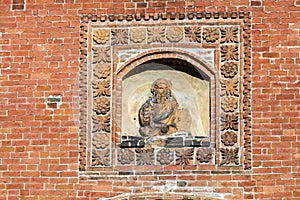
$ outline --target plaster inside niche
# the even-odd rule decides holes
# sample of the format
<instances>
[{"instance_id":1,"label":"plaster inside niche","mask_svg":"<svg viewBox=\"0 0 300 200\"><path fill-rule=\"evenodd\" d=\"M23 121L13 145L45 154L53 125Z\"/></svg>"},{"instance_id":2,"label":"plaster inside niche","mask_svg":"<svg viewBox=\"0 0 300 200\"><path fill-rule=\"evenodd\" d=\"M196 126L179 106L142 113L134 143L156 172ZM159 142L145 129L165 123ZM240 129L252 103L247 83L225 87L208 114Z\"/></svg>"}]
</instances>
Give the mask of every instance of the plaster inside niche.
<instances>
[{"instance_id":1,"label":"plaster inside niche","mask_svg":"<svg viewBox=\"0 0 300 200\"><path fill-rule=\"evenodd\" d=\"M138 112L141 107L151 95L151 87L154 81L158 79L164 79L170 81L172 85L172 95L177 101L179 105L180 120L178 124L178 133L188 133L194 136L203 136L208 137L210 132L210 100L209 81L192 75L191 73L187 73L183 70L175 70L174 68L164 64L154 63L148 63L136 67L140 69L130 75L123 78L122 85L122 109L121 132L121 136L140 136L139 129L140 126Z\"/></svg>"}]
</instances>

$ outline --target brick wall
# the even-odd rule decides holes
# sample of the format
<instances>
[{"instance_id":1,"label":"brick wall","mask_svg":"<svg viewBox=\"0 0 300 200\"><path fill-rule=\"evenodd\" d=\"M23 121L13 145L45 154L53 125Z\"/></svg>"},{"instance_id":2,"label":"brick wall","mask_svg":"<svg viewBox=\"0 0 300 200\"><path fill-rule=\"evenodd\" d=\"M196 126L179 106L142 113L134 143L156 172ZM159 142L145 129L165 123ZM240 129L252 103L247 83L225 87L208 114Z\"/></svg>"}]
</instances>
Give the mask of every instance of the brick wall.
<instances>
[{"instance_id":1,"label":"brick wall","mask_svg":"<svg viewBox=\"0 0 300 200\"><path fill-rule=\"evenodd\" d=\"M190 195L223 199L300 199L300 193L300 144L299 140L300 128L299 59L300 45L300 2L296 0L275 0L179 1L156 1L130 0L126 1L76 0L19 1L1 0L0 9L0 159L0 199L71 199L80 198L84 199L116 197L126 199L131 194L137 198L143 193L156 198L155 192L168 199L175 199L174 192L177 198ZM96 173L87 174L79 171L79 107L78 102L80 86L79 78L80 14L129 14L177 12L214 12L216 11L251 11L252 23L252 169L235 173L228 170L221 172L208 171L197 172L193 166L175 166L164 172L151 172L150 168L132 175L124 173L114 174L102 171L100 176ZM182 174L174 176L174 170Z\"/></svg>"}]
</instances>

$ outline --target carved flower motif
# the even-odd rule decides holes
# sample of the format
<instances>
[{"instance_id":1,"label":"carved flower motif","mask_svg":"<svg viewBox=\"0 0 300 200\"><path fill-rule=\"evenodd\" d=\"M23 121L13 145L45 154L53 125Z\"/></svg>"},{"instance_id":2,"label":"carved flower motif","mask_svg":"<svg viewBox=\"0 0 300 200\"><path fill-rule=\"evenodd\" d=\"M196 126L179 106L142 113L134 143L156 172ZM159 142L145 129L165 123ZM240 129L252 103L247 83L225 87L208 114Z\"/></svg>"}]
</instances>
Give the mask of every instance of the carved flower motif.
<instances>
[{"instance_id":1,"label":"carved flower motif","mask_svg":"<svg viewBox=\"0 0 300 200\"><path fill-rule=\"evenodd\" d=\"M219 38L219 29L214 27L206 27L208 28L204 28L203 31L203 39L208 43L212 43L216 42Z\"/></svg>"},{"instance_id":2,"label":"carved flower motif","mask_svg":"<svg viewBox=\"0 0 300 200\"><path fill-rule=\"evenodd\" d=\"M108 116L100 116L94 115L92 116L93 122L93 132L95 132L104 131L109 133L110 131L110 118L109 114Z\"/></svg>"},{"instance_id":3,"label":"carved flower motif","mask_svg":"<svg viewBox=\"0 0 300 200\"><path fill-rule=\"evenodd\" d=\"M237 61L239 60L238 45L223 45L225 46L221 46L221 59L222 63L224 61L236 60Z\"/></svg>"},{"instance_id":4,"label":"carved flower motif","mask_svg":"<svg viewBox=\"0 0 300 200\"><path fill-rule=\"evenodd\" d=\"M212 160L213 154L213 150L208 148L209 149L205 148L203 148L197 152L196 159L201 163L206 163L210 162L211 158Z\"/></svg>"},{"instance_id":5,"label":"carved flower motif","mask_svg":"<svg viewBox=\"0 0 300 200\"><path fill-rule=\"evenodd\" d=\"M146 39L146 29L138 28L134 28L130 29L130 40L134 43L143 43Z\"/></svg>"},{"instance_id":6,"label":"carved flower motif","mask_svg":"<svg viewBox=\"0 0 300 200\"><path fill-rule=\"evenodd\" d=\"M176 150L176 165L186 165L191 164L189 163L193 161L194 149L192 148L193 149L180 150Z\"/></svg>"},{"instance_id":7,"label":"carved flower motif","mask_svg":"<svg viewBox=\"0 0 300 200\"><path fill-rule=\"evenodd\" d=\"M172 42L178 42L182 40L183 38L183 29L180 27L169 27L167 30L166 36L169 41Z\"/></svg>"},{"instance_id":8,"label":"carved flower motif","mask_svg":"<svg viewBox=\"0 0 300 200\"><path fill-rule=\"evenodd\" d=\"M224 130L238 130L238 114L236 113L232 114L228 114L222 115L221 120L221 128L222 132Z\"/></svg>"},{"instance_id":9,"label":"carved flower motif","mask_svg":"<svg viewBox=\"0 0 300 200\"><path fill-rule=\"evenodd\" d=\"M237 43L239 42L238 35L238 27L224 27L220 29L221 31L221 43L230 43L234 42Z\"/></svg>"},{"instance_id":10,"label":"carved flower motif","mask_svg":"<svg viewBox=\"0 0 300 200\"><path fill-rule=\"evenodd\" d=\"M92 86L93 84L93 95L94 97L103 96L109 96L111 95L110 90L110 81L108 80L102 80L98 81L93 81Z\"/></svg>"},{"instance_id":11,"label":"carved flower motif","mask_svg":"<svg viewBox=\"0 0 300 200\"><path fill-rule=\"evenodd\" d=\"M102 63L107 63L111 61L110 51L110 47L95 47L91 48L93 49L93 64Z\"/></svg>"},{"instance_id":12,"label":"carved flower motif","mask_svg":"<svg viewBox=\"0 0 300 200\"><path fill-rule=\"evenodd\" d=\"M154 164L153 160L154 162L154 149L136 149L137 163L137 165L152 165Z\"/></svg>"},{"instance_id":13,"label":"carved flower motif","mask_svg":"<svg viewBox=\"0 0 300 200\"><path fill-rule=\"evenodd\" d=\"M110 108L110 102L108 98L102 97L100 98L96 98L94 102L94 112L95 110L96 114L100 115L98 114L105 114L109 112Z\"/></svg>"},{"instance_id":14,"label":"carved flower motif","mask_svg":"<svg viewBox=\"0 0 300 200\"><path fill-rule=\"evenodd\" d=\"M121 44L128 44L128 30L126 29L113 29L112 31L111 29L112 35L112 45Z\"/></svg>"},{"instance_id":15,"label":"carved flower motif","mask_svg":"<svg viewBox=\"0 0 300 200\"><path fill-rule=\"evenodd\" d=\"M233 97L226 97L222 99L221 105L222 109L226 112L232 112L236 109L238 105L237 98Z\"/></svg>"},{"instance_id":16,"label":"carved flower motif","mask_svg":"<svg viewBox=\"0 0 300 200\"><path fill-rule=\"evenodd\" d=\"M92 154L92 166L109 166L110 164L110 153L109 149L105 150L99 150L93 149Z\"/></svg>"},{"instance_id":17,"label":"carved flower motif","mask_svg":"<svg viewBox=\"0 0 300 200\"><path fill-rule=\"evenodd\" d=\"M107 134L105 133L98 133L94 135L93 138L93 143L92 141L93 146L97 149L102 149L106 148L109 144L109 138Z\"/></svg>"},{"instance_id":18,"label":"carved flower motif","mask_svg":"<svg viewBox=\"0 0 300 200\"><path fill-rule=\"evenodd\" d=\"M233 163L237 165L239 164L239 149L237 148L232 149L226 148L221 148L222 158L221 165L228 164L226 165Z\"/></svg>"},{"instance_id":19,"label":"carved flower motif","mask_svg":"<svg viewBox=\"0 0 300 200\"><path fill-rule=\"evenodd\" d=\"M226 93L227 96L236 95L234 96L239 96L238 87L238 79L236 78L237 79L221 80L221 85L222 91L221 89L221 94L223 97Z\"/></svg>"},{"instance_id":20,"label":"carved flower motif","mask_svg":"<svg viewBox=\"0 0 300 200\"><path fill-rule=\"evenodd\" d=\"M237 143L237 134L235 132L231 131L227 131L224 133L222 133L221 138L222 143L226 146L232 146Z\"/></svg>"},{"instance_id":21,"label":"carved flower motif","mask_svg":"<svg viewBox=\"0 0 300 200\"><path fill-rule=\"evenodd\" d=\"M132 150L128 149L121 149L118 155L118 160L122 165L131 164L134 160L134 152Z\"/></svg>"},{"instance_id":22,"label":"carved flower motif","mask_svg":"<svg viewBox=\"0 0 300 200\"><path fill-rule=\"evenodd\" d=\"M195 27L191 26L193 27L187 27L183 28L185 29L185 34L187 38L190 38L188 39L192 42L196 42L201 43L201 27L197 26Z\"/></svg>"},{"instance_id":23,"label":"carved flower motif","mask_svg":"<svg viewBox=\"0 0 300 200\"><path fill-rule=\"evenodd\" d=\"M108 42L110 35L110 31L108 30L95 30L94 33L94 38L93 36L94 41L98 44L106 44Z\"/></svg>"},{"instance_id":24,"label":"carved flower motif","mask_svg":"<svg viewBox=\"0 0 300 200\"><path fill-rule=\"evenodd\" d=\"M236 75L238 70L237 63L231 62L225 62L221 67L221 74L226 78L232 78Z\"/></svg>"},{"instance_id":25,"label":"carved flower motif","mask_svg":"<svg viewBox=\"0 0 300 200\"><path fill-rule=\"evenodd\" d=\"M100 79L105 79L109 77L110 77L111 70L111 66L106 64L102 65L104 64L99 64L95 66L94 69L94 75Z\"/></svg>"},{"instance_id":26,"label":"carved flower motif","mask_svg":"<svg viewBox=\"0 0 300 200\"><path fill-rule=\"evenodd\" d=\"M152 43L156 42L165 43L165 27L163 26L155 28L154 27L146 29L148 30L148 43Z\"/></svg>"},{"instance_id":27,"label":"carved flower motif","mask_svg":"<svg viewBox=\"0 0 300 200\"><path fill-rule=\"evenodd\" d=\"M173 152L169 149L161 149L157 154L157 161L162 165L167 165L171 163L174 159L174 157Z\"/></svg>"}]
</instances>

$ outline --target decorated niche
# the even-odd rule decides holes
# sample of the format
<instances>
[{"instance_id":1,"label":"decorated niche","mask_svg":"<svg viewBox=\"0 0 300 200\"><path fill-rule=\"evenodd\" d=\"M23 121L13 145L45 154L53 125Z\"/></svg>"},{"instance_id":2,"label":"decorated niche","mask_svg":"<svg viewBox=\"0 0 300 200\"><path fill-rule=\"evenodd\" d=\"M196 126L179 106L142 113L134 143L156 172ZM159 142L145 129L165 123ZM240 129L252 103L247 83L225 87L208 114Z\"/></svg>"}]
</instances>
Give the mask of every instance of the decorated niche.
<instances>
[{"instance_id":1,"label":"decorated niche","mask_svg":"<svg viewBox=\"0 0 300 200\"><path fill-rule=\"evenodd\" d=\"M81 76L80 159L80 170L98 170L102 168L117 167L119 171L128 166L136 167L149 165L153 166L172 165L198 165L200 170L203 165L214 170L226 167L239 170L251 168L251 137L250 48L250 25L248 13L224 13L212 16L211 13L179 14L169 15L159 14L140 16L104 16L90 15L82 17L81 30Z\"/></svg>"}]
</instances>

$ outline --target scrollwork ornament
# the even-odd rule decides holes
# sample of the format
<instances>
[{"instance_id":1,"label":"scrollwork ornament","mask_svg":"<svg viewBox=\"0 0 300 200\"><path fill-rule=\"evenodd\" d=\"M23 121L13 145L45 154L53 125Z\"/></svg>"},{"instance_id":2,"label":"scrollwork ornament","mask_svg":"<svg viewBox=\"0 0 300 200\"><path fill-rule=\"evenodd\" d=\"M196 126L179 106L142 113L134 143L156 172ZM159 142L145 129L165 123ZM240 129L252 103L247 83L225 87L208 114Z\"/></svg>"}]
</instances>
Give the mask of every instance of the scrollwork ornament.
<instances>
[{"instance_id":1,"label":"scrollwork ornament","mask_svg":"<svg viewBox=\"0 0 300 200\"><path fill-rule=\"evenodd\" d=\"M156 42L161 43L165 43L165 26L162 26L158 27L155 28L153 27L147 29L148 31L148 43L154 43Z\"/></svg>"},{"instance_id":2,"label":"scrollwork ornament","mask_svg":"<svg viewBox=\"0 0 300 200\"><path fill-rule=\"evenodd\" d=\"M96 30L94 31L94 35L93 37L94 41L98 44L107 44L109 40L110 36L110 31L108 30Z\"/></svg>"},{"instance_id":3,"label":"scrollwork ornament","mask_svg":"<svg viewBox=\"0 0 300 200\"><path fill-rule=\"evenodd\" d=\"M174 155L173 153L170 149L164 148L165 149L160 149L162 150L158 151L157 156L157 161L162 165L167 165L171 163L171 161L172 163L174 159Z\"/></svg>"},{"instance_id":4,"label":"scrollwork ornament","mask_svg":"<svg viewBox=\"0 0 300 200\"><path fill-rule=\"evenodd\" d=\"M112 37L112 45L124 44L128 44L128 29L113 29L112 31L111 29Z\"/></svg>"},{"instance_id":5,"label":"scrollwork ornament","mask_svg":"<svg viewBox=\"0 0 300 200\"><path fill-rule=\"evenodd\" d=\"M203 40L207 43L215 43L219 38L219 28L213 27L207 27L203 28Z\"/></svg>"},{"instance_id":6,"label":"scrollwork ornament","mask_svg":"<svg viewBox=\"0 0 300 200\"><path fill-rule=\"evenodd\" d=\"M118 161L123 165L132 164L132 163L134 160L134 152L132 150L128 149L121 149L118 154Z\"/></svg>"},{"instance_id":7,"label":"scrollwork ornament","mask_svg":"<svg viewBox=\"0 0 300 200\"><path fill-rule=\"evenodd\" d=\"M236 26L232 27L223 27L220 29L221 33L221 41L219 42L224 43L237 43L239 42L238 35L238 27Z\"/></svg>"},{"instance_id":8,"label":"scrollwork ornament","mask_svg":"<svg viewBox=\"0 0 300 200\"><path fill-rule=\"evenodd\" d=\"M223 165L229 165L233 163L233 164L238 165L239 165L239 148L221 148L222 160L220 164Z\"/></svg>"},{"instance_id":9,"label":"scrollwork ornament","mask_svg":"<svg viewBox=\"0 0 300 200\"><path fill-rule=\"evenodd\" d=\"M227 130L233 130L237 131L238 129L238 114L236 113L232 113L234 114L223 114L221 118L221 129L222 131Z\"/></svg>"},{"instance_id":10,"label":"scrollwork ornament","mask_svg":"<svg viewBox=\"0 0 300 200\"><path fill-rule=\"evenodd\" d=\"M97 149L104 149L109 146L109 137L107 133L105 133L101 132L103 133L98 133L93 136L93 138L92 142L93 146Z\"/></svg>"},{"instance_id":11,"label":"scrollwork ornament","mask_svg":"<svg viewBox=\"0 0 300 200\"><path fill-rule=\"evenodd\" d=\"M146 39L146 29L144 28L134 28L130 29L130 40L134 43L143 43Z\"/></svg>"},{"instance_id":12,"label":"scrollwork ornament","mask_svg":"<svg viewBox=\"0 0 300 200\"><path fill-rule=\"evenodd\" d=\"M194 149L192 148L190 149L180 150L176 150L176 165L187 165L191 163L192 162L193 162L194 153Z\"/></svg>"},{"instance_id":13,"label":"scrollwork ornament","mask_svg":"<svg viewBox=\"0 0 300 200\"><path fill-rule=\"evenodd\" d=\"M213 158L213 150L209 148L203 148L200 150L198 150L196 157L197 160L201 163L209 163L212 158Z\"/></svg>"},{"instance_id":14,"label":"scrollwork ornament","mask_svg":"<svg viewBox=\"0 0 300 200\"><path fill-rule=\"evenodd\" d=\"M221 74L226 78L232 78L236 75L238 71L238 67L237 63L231 62L225 62L221 67Z\"/></svg>"},{"instance_id":15,"label":"scrollwork ornament","mask_svg":"<svg viewBox=\"0 0 300 200\"><path fill-rule=\"evenodd\" d=\"M224 61L229 61L233 60L237 61L239 60L239 56L238 45L223 45L225 46L221 46L221 59L222 63Z\"/></svg>"},{"instance_id":16,"label":"scrollwork ornament","mask_svg":"<svg viewBox=\"0 0 300 200\"><path fill-rule=\"evenodd\" d=\"M100 79L105 79L110 78L111 70L111 66L106 64L97 64L96 66L95 64L94 71L94 76Z\"/></svg>"},{"instance_id":17,"label":"scrollwork ornament","mask_svg":"<svg viewBox=\"0 0 300 200\"><path fill-rule=\"evenodd\" d=\"M98 116L99 115L101 114L104 115L108 113L110 109L110 99L108 98L103 97L99 97L94 100L94 110Z\"/></svg>"},{"instance_id":18,"label":"scrollwork ornament","mask_svg":"<svg viewBox=\"0 0 300 200\"><path fill-rule=\"evenodd\" d=\"M106 63L107 63L111 62L110 47L94 47L92 48L93 52L93 64Z\"/></svg>"},{"instance_id":19,"label":"scrollwork ornament","mask_svg":"<svg viewBox=\"0 0 300 200\"><path fill-rule=\"evenodd\" d=\"M136 149L136 159L137 165L153 165L154 163L154 149Z\"/></svg>"},{"instance_id":20,"label":"scrollwork ornament","mask_svg":"<svg viewBox=\"0 0 300 200\"><path fill-rule=\"evenodd\" d=\"M93 122L93 127L92 132L95 132L104 131L108 133L110 132L110 117L109 115L105 116L92 115L94 116L92 116Z\"/></svg>"},{"instance_id":21,"label":"scrollwork ornament","mask_svg":"<svg viewBox=\"0 0 300 200\"><path fill-rule=\"evenodd\" d=\"M101 80L99 81L95 80L92 82L92 86L94 90L93 91L93 96L96 97L105 96L109 96L111 95L110 84L110 80Z\"/></svg>"},{"instance_id":22,"label":"scrollwork ornament","mask_svg":"<svg viewBox=\"0 0 300 200\"><path fill-rule=\"evenodd\" d=\"M226 97L222 99L221 104L222 109L226 112L232 112L237 108L238 104L237 98L235 97Z\"/></svg>"},{"instance_id":23,"label":"scrollwork ornament","mask_svg":"<svg viewBox=\"0 0 300 200\"><path fill-rule=\"evenodd\" d=\"M183 29L180 27L168 27L167 30L166 36L169 41L172 42L178 42L182 40L183 38Z\"/></svg>"},{"instance_id":24,"label":"scrollwork ornament","mask_svg":"<svg viewBox=\"0 0 300 200\"><path fill-rule=\"evenodd\" d=\"M92 154L92 166L109 166L110 164L110 151L109 149L103 150L99 150L93 149Z\"/></svg>"},{"instance_id":25,"label":"scrollwork ornament","mask_svg":"<svg viewBox=\"0 0 300 200\"><path fill-rule=\"evenodd\" d=\"M228 96L239 96L238 85L238 80L236 77L235 79L231 79L225 80L226 79L221 80L221 96L227 95Z\"/></svg>"},{"instance_id":26,"label":"scrollwork ornament","mask_svg":"<svg viewBox=\"0 0 300 200\"><path fill-rule=\"evenodd\" d=\"M221 139L222 143L226 146L232 146L236 144L237 142L238 137L236 132L232 131L227 131L223 133L222 132Z\"/></svg>"},{"instance_id":27,"label":"scrollwork ornament","mask_svg":"<svg viewBox=\"0 0 300 200\"><path fill-rule=\"evenodd\" d=\"M194 42L202 43L201 42L201 27L199 26L192 26L190 27L186 27L184 28L185 32L185 36L190 39L189 40L189 41Z\"/></svg>"}]
</instances>

